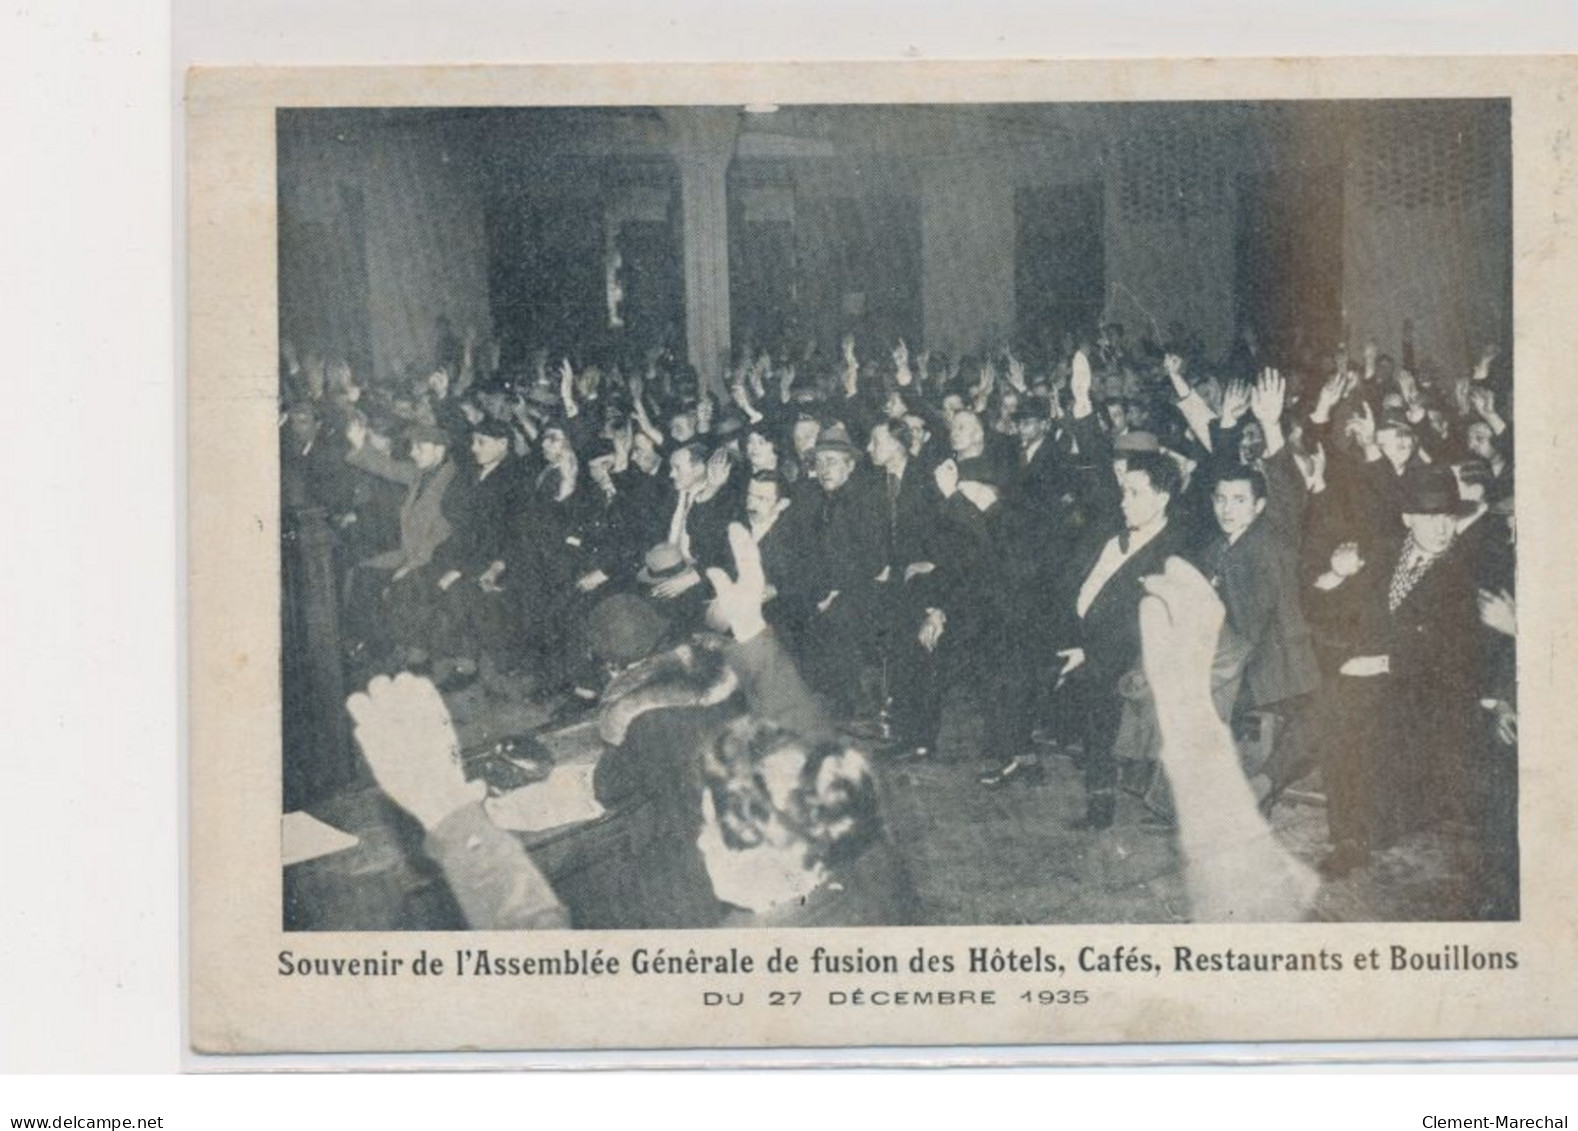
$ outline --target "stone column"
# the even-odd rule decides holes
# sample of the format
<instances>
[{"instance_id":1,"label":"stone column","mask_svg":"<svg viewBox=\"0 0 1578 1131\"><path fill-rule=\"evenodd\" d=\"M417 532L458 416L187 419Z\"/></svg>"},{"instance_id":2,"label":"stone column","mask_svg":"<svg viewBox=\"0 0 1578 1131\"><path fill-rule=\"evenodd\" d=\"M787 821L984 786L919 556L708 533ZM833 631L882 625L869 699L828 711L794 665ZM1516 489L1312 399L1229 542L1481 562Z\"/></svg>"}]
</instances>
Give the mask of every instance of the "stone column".
<instances>
[{"instance_id":1,"label":"stone column","mask_svg":"<svg viewBox=\"0 0 1578 1131\"><path fill-rule=\"evenodd\" d=\"M735 151L740 111L734 107L671 108L663 111L681 178L686 310L689 359L707 386L722 394L721 380L730 350L730 298L728 260L727 173Z\"/></svg>"}]
</instances>

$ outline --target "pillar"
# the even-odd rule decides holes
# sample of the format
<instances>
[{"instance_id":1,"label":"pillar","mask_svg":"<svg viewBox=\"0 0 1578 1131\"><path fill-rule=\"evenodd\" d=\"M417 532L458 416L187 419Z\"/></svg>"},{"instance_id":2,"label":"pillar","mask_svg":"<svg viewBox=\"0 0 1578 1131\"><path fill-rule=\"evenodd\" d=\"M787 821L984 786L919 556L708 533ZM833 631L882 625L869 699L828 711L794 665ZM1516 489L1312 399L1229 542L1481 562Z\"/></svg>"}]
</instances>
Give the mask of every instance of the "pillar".
<instances>
[{"instance_id":1,"label":"pillar","mask_svg":"<svg viewBox=\"0 0 1578 1131\"><path fill-rule=\"evenodd\" d=\"M730 292L728 261L727 173L734 155L741 111L733 107L671 108L663 112L680 174L688 354L704 383L719 393L730 350Z\"/></svg>"}]
</instances>

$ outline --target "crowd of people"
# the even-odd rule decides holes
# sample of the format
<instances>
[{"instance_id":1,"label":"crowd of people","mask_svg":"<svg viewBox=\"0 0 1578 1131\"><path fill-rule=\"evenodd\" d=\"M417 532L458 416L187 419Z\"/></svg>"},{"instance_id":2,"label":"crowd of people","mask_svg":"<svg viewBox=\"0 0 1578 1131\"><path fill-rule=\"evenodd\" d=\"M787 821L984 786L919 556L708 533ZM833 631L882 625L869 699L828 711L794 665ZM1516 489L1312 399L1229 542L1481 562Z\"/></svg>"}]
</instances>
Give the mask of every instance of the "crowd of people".
<instances>
[{"instance_id":1,"label":"crowd of people","mask_svg":"<svg viewBox=\"0 0 1578 1131\"><path fill-rule=\"evenodd\" d=\"M287 510L317 509L338 534L345 654L358 683L378 672L421 671L443 689L479 681L487 694L557 697L571 708L598 709L634 665L724 629L716 599L738 559L730 528L747 533L761 566L763 623L832 728L881 758L912 761L959 757L941 743L944 704L957 703L982 715L982 788L1042 788L1050 751L1069 753L1083 767L1085 827L1111 827L1121 786L1141 782L1154 822L1185 822L1175 774L1164 774L1168 729L1142 649L1142 608L1156 578L1183 562L1208 583L1226 614L1199 672L1217 719L1240 741L1243 775L1264 814L1318 769L1332 840L1323 873L1339 878L1414 832L1453 827L1479 848L1484 916L1516 915L1515 526L1510 364L1493 346L1454 372L1377 349L1266 357L1250 332L1215 362L1180 328L1134 343L1111 324L1032 359L1005 345L958 358L845 336L838 353L745 347L725 373L706 376L657 348L640 357L537 353L514 367L472 333L447 338L435 363L403 382L364 382L343 362L283 350L282 495Z\"/></svg>"}]
</instances>

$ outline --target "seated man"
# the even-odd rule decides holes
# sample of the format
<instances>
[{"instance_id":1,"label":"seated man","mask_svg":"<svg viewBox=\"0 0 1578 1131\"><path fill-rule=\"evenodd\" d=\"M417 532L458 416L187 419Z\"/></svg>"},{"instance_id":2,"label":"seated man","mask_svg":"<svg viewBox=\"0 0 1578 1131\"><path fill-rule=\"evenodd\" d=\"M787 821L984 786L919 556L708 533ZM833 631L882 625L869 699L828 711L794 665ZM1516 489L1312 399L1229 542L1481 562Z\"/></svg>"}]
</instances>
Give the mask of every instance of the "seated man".
<instances>
[{"instance_id":1,"label":"seated man","mask_svg":"<svg viewBox=\"0 0 1578 1131\"><path fill-rule=\"evenodd\" d=\"M457 672L478 671L490 685L514 666L514 651L503 587L513 550L513 533L524 489L520 463L510 452L510 430L506 423L485 417L473 426L471 445L472 462L457 476L444 503L453 533L436 553L434 561L452 635L447 650L457 660Z\"/></svg>"},{"instance_id":2,"label":"seated man","mask_svg":"<svg viewBox=\"0 0 1578 1131\"><path fill-rule=\"evenodd\" d=\"M400 545L358 563L357 576L364 579L370 573L376 580L374 587L353 580L349 599L351 632L364 640L375 639L393 649L395 662L403 664L428 660L439 616L439 591L433 558L439 547L450 537L451 527L444 511L445 499L457 471L448 453L449 436L439 428L419 424L410 430L410 460L395 459L370 441L367 426L355 417L345 432L349 446L345 462L360 469L406 486L408 492L400 510Z\"/></svg>"}]
</instances>

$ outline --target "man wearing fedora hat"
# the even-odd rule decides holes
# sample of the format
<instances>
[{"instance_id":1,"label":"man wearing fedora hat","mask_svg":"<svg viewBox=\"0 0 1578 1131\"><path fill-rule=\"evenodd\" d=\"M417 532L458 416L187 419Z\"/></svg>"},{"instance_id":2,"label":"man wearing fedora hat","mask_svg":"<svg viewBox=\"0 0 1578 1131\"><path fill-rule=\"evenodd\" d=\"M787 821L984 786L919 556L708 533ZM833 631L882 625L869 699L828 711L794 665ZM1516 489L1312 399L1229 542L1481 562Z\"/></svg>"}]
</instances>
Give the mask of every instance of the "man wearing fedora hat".
<instances>
[{"instance_id":1,"label":"man wearing fedora hat","mask_svg":"<svg viewBox=\"0 0 1578 1131\"><path fill-rule=\"evenodd\" d=\"M509 562L513 556L513 533L525 487L520 462L511 451L513 431L508 422L486 416L472 425L470 462L456 474L443 505L452 528L452 536L437 549L434 560L438 588L443 594L457 638L450 643L456 654L478 662L488 672L501 672L513 667L512 642L504 597Z\"/></svg>"},{"instance_id":2,"label":"man wearing fedora hat","mask_svg":"<svg viewBox=\"0 0 1578 1131\"><path fill-rule=\"evenodd\" d=\"M861 703L861 682L866 652L878 625L878 578L885 564L886 524L878 497L865 477L857 474L861 452L851 441L843 423L835 423L820 431L812 457L820 495L808 497L800 531L804 535L811 606L803 643L806 679L838 717L852 719Z\"/></svg>"},{"instance_id":3,"label":"man wearing fedora hat","mask_svg":"<svg viewBox=\"0 0 1578 1131\"><path fill-rule=\"evenodd\" d=\"M1328 876L1341 876L1367 861L1370 853L1445 817L1466 817L1474 777L1469 771L1477 700L1476 611L1472 565L1456 544L1459 518L1472 511L1449 468L1422 465L1401 476L1402 534L1341 543L1309 594L1309 610L1331 670L1319 703L1332 852L1322 867Z\"/></svg>"}]
</instances>

